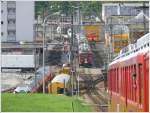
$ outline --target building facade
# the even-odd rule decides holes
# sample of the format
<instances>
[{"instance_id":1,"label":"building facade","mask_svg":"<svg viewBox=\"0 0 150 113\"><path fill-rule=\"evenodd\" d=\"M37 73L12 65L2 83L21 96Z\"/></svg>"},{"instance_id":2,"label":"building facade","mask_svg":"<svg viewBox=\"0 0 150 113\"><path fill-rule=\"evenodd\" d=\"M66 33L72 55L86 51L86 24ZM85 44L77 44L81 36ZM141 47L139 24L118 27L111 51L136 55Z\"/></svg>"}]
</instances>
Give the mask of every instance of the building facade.
<instances>
[{"instance_id":1,"label":"building facade","mask_svg":"<svg viewBox=\"0 0 150 113\"><path fill-rule=\"evenodd\" d=\"M109 61L108 62L112 60L118 53L119 51L127 45L130 44L135 43L137 39L141 37L149 31L149 2L126 2L121 1L119 2L103 2L102 5L102 18L105 23L105 44L109 51L108 57ZM117 36L118 34L118 38Z\"/></svg>"},{"instance_id":2,"label":"building facade","mask_svg":"<svg viewBox=\"0 0 150 113\"><path fill-rule=\"evenodd\" d=\"M32 42L34 39L34 2L32 1L1 1L1 41L4 42L18 42L23 41Z\"/></svg>"},{"instance_id":3,"label":"building facade","mask_svg":"<svg viewBox=\"0 0 150 113\"><path fill-rule=\"evenodd\" d=\"M112 16L120 15L123 16L137 16L143 9L144 11L144 3L141 2L141 3L136 2L138 3L123 2L125 3L121 2L123 3L120 2L116 3L117 2L107 3L108 2L102 4L102 19L106 22L109 17ZM149 8L145 8L145 15L149 17ZM146 2L145 5L145 7L148 7L149 6L149 2Z\"/></svg>"}]
</instances>

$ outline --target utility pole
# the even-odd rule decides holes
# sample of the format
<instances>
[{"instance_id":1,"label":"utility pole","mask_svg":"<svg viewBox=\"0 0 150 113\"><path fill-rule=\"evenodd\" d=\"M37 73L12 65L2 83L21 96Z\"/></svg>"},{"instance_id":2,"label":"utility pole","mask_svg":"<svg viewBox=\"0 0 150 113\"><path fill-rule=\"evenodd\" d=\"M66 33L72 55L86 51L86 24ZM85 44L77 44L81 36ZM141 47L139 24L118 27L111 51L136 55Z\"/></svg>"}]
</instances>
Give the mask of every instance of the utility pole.
<instances>
[{"instance_id":1,"label":"utility pole","mask_svg":"<svg viewBox=\"0 0 150 113\"><path fill-rule=\"evenodd\" d=\"M70 59L71 67L71 79L72 93L72 97L73 95L73 87L74 89L73 84L74 84L73 81L74 81L73 78L74 74L73 63L73 7L72 9L71 22L71 44L70 48L71 52L71 61Z\"/></svg>"},{"instance_id":2,"label":"utility pole","mask_svg":"<svg viewBox=\"0 0 150 113\"><path fill-rule=\"evenodd\" d=\"M110 46L110 50L109 63L112 59L113 49L113 34L112 33L113 29L112 20L112 16L111 18L111 22L110 26L111 34L111 39L110 44L111 42Z\"/></svg>"},{"instance_id":3,"label":"utility pole","mask_svg":"<svg viewBox=\"0 0 150 113\"><path fill-rule=\"evenodd\" d=\"M80 37L81 27L81 23L80 18L81 20L80 9L80 4L77 6L79 6L78 13L78 27L79 39ZM78 77L77 81L78 81L77 85L78 89L77 87L78 91L78 98L79 96L79 91L80 91L79 87L80 89L79 84L79 74L78 72L77 79ZM77 56L78 56L78 55L77 54Z\"/></svg>"},{"instance_id":4,"label":"utility pole","mask_svg":"<svg viewBox=\"0 0 150 113\"><path fill-rule=\"evenodd\" d=\"M34 68L35 82L35 87L36 85L36 48L35 41L36 43L36 38L38 35L38 16L37 19L37 23L33 25L35 25L34 28L35 33L34 31L35 34L34 39Z\"/></svg>"}]
</instances>

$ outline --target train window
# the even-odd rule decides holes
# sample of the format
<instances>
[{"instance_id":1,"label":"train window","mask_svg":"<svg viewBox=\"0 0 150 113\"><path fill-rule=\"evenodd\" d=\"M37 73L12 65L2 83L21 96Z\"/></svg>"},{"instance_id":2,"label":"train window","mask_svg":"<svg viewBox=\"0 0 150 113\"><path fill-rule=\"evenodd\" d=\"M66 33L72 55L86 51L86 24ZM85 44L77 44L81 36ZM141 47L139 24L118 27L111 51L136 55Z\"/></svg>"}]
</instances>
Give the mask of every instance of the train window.
<instances>
[{"instance_id":1,"label":"train window","mask_svg":"<svg viewBox=\"0 0 150 113\"><path fill-rule=\"evenodd\" d=\"M121 73L122 79L122 88L121 86L122 90L122 97L123 95L123 67L122 69L122 75Z\"/></svg>"},{"instance_id":2,"label":"train window","mask_svg":"<svg viewBox=\"0 0 150 113\"><path fill-rule=\"evenodd\" d=\"M108 86L109 92L110 90L110 76L108 76L108 81L109 79Z\"/></svg>"},{"instance_id":3,"label":"train window","mask_svg":"<svg viewBox=\"0 0 150 113\"><path fill-rule=\"evenodd\" d=\"M130 98L132 101L132 66L130 66Z\"/></svg>"},{"instance_id":4,"label":"train window","mask_svg":"<svg viewBox=\"0 0 150 113\"><path fill-rule=\"evenodd\" d=\"M125 85L126 83L125 88L125 96L129 96L127 95L128 93L127 94L128 82L128 69L129 68L125 67Z\"/></svg>"},{"instance_id":5,"label":"train window","mask_svg":"<svg viewBox=\"0 0 150 113\"><path fill-rule=\"evenodd\" d=\"M129 99L131 99L131 76L130 75L131 71L131 67L129 65L128 70L129 68L129 74L128 72L129 75L129 79L128 77L129 81Z\"/></svg>"},{"instance_id":6,"label":"train window","mask_svg":"<svg viewBox=\"0 0 150 113\"><path fill-rule=\"evenodd\" d=\"M117 69L115 67L115 92L117 92Z\"/></svg>"},{"instance_id":7,"label":"train window","mask_svg":"<svg viewBox=\"0 0 150 113\"><path fill-rule=\"evenodd\" d=\"M126 74L126 66L124 69L124 97L126 97L126 88L127 84L126 79L127 75Z\"/></svg>"},{"instance_id":8,"label":"train window","mask_svg":"<svg viewBox=\"0 0 150 113\"><path fill-rule=\"evenodd\" d=\"M111 91L113 91L113 69L110 71L112 71L111 80Z\"/></svg>"},{"instance_id":9,"label":"train window","mask_svg":"<svg viewBox=\"0 0 150 113\"><path fill-rule=\"evenodd\" d=\"M123 95L125 98L125 68L123 68Z\"/></svg>"},{"instance_id":10,"label":"train window","mask_svg":"<svg viewBox=\"0 0 150 113\"><path fill-rule=\"evenodd\" d=\"M128 75L129 71L128 67L126 67L126 76L127 74L126 78L127 77L126 81L127 85L126 90L127 94L127 98L129 98L129 73Z\"/></svg>"},{"instance_id":11,"label":"train window","mask_svg":"<svg viewBox=\"0 0 150 113\"><path fill-rule=\"evenodd\" d=\"M123 97L123 68L121 68L121 94Z\"/></svg>"},{"instance_id":12,"label":"train window","mask_svg":"<svg viewBox=\"0 0 150 113\"><path fill-rule=\"evenodd\" d=\"M142 64L139 64L139 90L140 90L139 103L142 104L143 102L143 81L142 68Z\"/></svg>"},{"instance_id":13,"label":"train window","mask_svg":"<svg viewBox=\"0 0 150 113\"><path fill-rule=\"evenodd\" d=\"M115 91L115 69L113 69L114 76L113 77L113 91Z\"/></svg>"},{"instance_id":14,"label":"train window","mask_svg":"<svg viewBox=\"0 0 150 113\"><path fill-rule=\"evenodd\" d=\"M110 72L109 81L110 81L109 86L111 92L112 88L111 90L111 85L112 79L111 81L112 74L112 70L110 68Z\"/></svg>"},{"instance_id":15,"label":"train window","mask_svg":"<svg viewBox=\"0 0 150 113\"><path fill-rule=\"evenodd\" d=\"M124 75L123 77L124 73L124 68L122 68L122 96L124 96Z\"/></svg>"},{"instance_id":16,"label":"train window","mask_svg":"<svg viewBox=\"0 0 150 113\"><path fill-rule=\"evenodd\" d=\"M133 101L133 93L134 95L133 90L133 75L132 77L133 71L133 64L131 67L131 98Z\"/></svg>"},{"instance_id":17,"label":"train window","mask_svg":"<svg viewBox=\"0 0 150 113\"><path fill-rule=\"evenodd\" d=\"M126 97L126 67L124 67L124 97Z\"/></svg>"},{"instance_id":18,"label":"train window","mask_svg":"<svg viewBox=\"0 0 150 113\"><path fill-rule=\"evenodd\" d=\"M117 93L119 93L119 69L117 67Z\"/></svg>"},{"instance_id":19,"label":"train window","mask_svg":"<svg viewBox=\"0 0 150 113\"><path fill-rule=\"evenodd\" d=\"M130 66L130 98L132 101L132 66Z\"/></svg>"},{"instance_id":20,"label":"train window","mask_svg":"<svg viewBox=\"0 0 150 113\"><path fill-rule=\"evenodd\" d=\"M109 70L109 75L108 77L109 83L108 82L109 87L109 91L110 89L110 80L111 74L111 70Z\"/></svg>"},{"instance_id":21,"label":"train window","mask_svg":"<svg viewBox=\"0 0 150 113\"><path fill-rule=\"evenodd\" d=\"M133 75L133 79L136 80L136 65L134 65L134 70Z\"/></svg>"},{"instance_id":22,"label":"train window","mask_svg":"<svg viewBox=\"0 0 150 113\"><path fill-rule=\"evenodd\" d=\"M133 80L134 93L134 101L136 101L136 92L137 88L136 79L137 78L136 75L136 65L134 65L134 69L133 78L134 82Z\"/></svg>"},{"instance_id":23,"label":"train window","mask_svg":"<svg viewBox=\"0 0 150 113\"><path fill-rule=\"evenodd\" d=\"M113 90L115 93L115 69L112 71L114 72L113 81Z\"/></svg>"},{"instance_id":24,"label":"train window","mask_svg":"<svg viewBox=\"0 0 150 113\"><path fill-rule=\"evenodd\" d=\"M110 83L111 87L111 92L112 90L112 86L113 78L112 80L113 76L113 70L111 68L111 85Z\"/></svg>"},{"instance_id":25,"label":"train window","mask_svg":"<svg viewBox=\"0 0 150 113\"><path fill-rule=\"evenodd\" d=\"M115 69L113 69L113 90L115 93Z\"/></svg>"},{"instance_id":26,"label":"train window","mask_svg":"<svg viewBox=\"0 0 150 113\"><path fill-rule=\"evenodd\" d=\"M122 75L121 77L122 73L122 68L120 68L120 77L119 75L120 79L120 88L119 86L120 90L120 96L122 93Z\"/></svg>"}]
</instances>

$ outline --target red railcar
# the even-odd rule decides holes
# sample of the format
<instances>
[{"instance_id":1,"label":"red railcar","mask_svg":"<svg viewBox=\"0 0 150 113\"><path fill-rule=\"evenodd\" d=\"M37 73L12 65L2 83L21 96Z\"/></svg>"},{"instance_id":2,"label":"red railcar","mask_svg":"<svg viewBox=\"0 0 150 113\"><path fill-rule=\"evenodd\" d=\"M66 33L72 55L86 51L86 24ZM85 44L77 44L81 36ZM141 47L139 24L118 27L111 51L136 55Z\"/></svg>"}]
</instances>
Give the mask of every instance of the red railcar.
<instances>
[{"instance_id":1,"label":"red railcar","mask_svg":"<svg viewBox=\"0 0 150 113\"><path fill-rule=\"evenodd\" d=\"M79 64L80 66L91 67L92 65L92 53L88 52L89 53L79 53Z\"/></svg>"},{"instance_id":2,"label":"red railcar","mask_svg":"<svg viewBox=\"0 0 150 113\"><path fill-rule=\"evenodd\" d=\"M81 36L81 34L77 34L78 44L78 56L79 66L87 67L91 67L93 62L93 55L91 50L91 46L90 48L87 38L82 34Z\"/></svg>"},{"instance_id":3,"label":"red railcar","mask_svg":"<svg viewBox=\"0 0 150 113\"><path fill-rule=\"evenodd\" d=\"M135 111L147 111L148 113L149 109L149 43L150 45L149 38L149 33L147 36L148 38L144 38L142 39L148 40L142 45L138 46L131 51L129 51L119 56L119 58L118 58L111 63L109 64L108 75L108 83L109 103L109 111L130 111L128 112ZM142 42L141 41L140 39L139 43L137 40L137 44Z\"/></svg>"},{"instance_id":4,"label":"red railcar","mask_svg":"<svg viewBox=\"0 0 150 113\"><path fill-rule=\"evenodd\" d=\"M79 46L79 66L91 67L92 65L92 58L93 60L92 55L93 57L91 50L90 45L89 47L88 43L81 43Z\"/></svg>"}]
</instances>

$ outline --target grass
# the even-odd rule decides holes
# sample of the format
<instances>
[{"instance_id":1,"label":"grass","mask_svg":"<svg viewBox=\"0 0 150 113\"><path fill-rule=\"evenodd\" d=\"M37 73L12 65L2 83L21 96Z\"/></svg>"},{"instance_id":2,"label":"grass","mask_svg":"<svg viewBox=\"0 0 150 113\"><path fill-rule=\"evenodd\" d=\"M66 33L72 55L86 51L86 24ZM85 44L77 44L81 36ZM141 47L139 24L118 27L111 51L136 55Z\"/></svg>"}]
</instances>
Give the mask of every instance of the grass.
<instances>
[{"instance_id":1,"label":"grass","mask_svg":"<svg viewBox=\"0 0 150 113\"><path fill-rule=\"evenodd\" d=\"M80 112L90 112L91 110L89 106L85 106L80 103L82 102L74 98L62 95L58 95L42 94L35 94L31 93L27 94L18 94L6 93L2 93L1 96L2 96L1 101L1 108L2 112L73 112L71 111ZM73 102L73 106L72 108L72 104Z\"/></svg>"}]
</instances>

